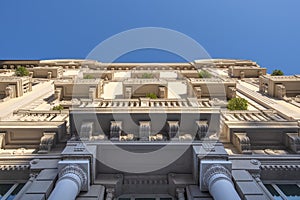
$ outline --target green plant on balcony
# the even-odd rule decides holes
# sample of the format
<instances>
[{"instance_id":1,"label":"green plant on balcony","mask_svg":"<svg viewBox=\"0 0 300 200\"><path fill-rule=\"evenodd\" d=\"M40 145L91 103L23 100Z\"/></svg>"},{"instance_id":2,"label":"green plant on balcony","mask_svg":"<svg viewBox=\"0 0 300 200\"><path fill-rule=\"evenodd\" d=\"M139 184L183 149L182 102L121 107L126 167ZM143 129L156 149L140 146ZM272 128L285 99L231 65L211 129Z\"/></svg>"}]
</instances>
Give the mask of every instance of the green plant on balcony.
<instances>
[{"instance_id":1,"label":"green plant on balcony","mask_svg":"<svg viewBox=\"0 0 300 200\"><path fill-rule=\"evenodd\" d=\"M246 99L240 98L231 98L233 99L229 100L227 108L230 110L247 110L248 108L248 101Z\"/></svg>"},{"instance_id":2,"label":"green plant on balcony","mask_svg":"<svg viewBox=\"0 0 300 200\"><path fill-rule=\"evenodd\" d=\"M201 70L198 74L199 78L211 78L212 76L209 72L205 70Z\"/></svg>"},{"instance_id":3,"label":"green plant on balcony","mask_svg":"<svg viewBox=\"0 0 300 200\"><path fill-rule=\"evenodd\" d=\"M51 109L54 110L58 110L59 111L64 109L62 105L59 105L55 106Z\"/></svg>"},{"instance_id":4,"label":"green plant on balcony","mask_svg":"<svg viewBox=\"0 0 300 200\"><path fill-rule=\"evenodd\" d=\"M18 76L28 76L29 75L29 71L27 70L28 69L22 66L20 67L18 67L15 71L15 75Z\"/></svg>"},{"instance_id":5,"label":"green plant on balcony","mask_svg":"<svg viewBox=\"0 0 300 200\"><path fill-rule=\"evenodd\" d=\"M282 76L285 74L280 70L276 69L272 72L271 76Z\"/></svg>"},{"instance_id":6,"label":"green plant on balcony","mask_svg":"<svg viewBox=\"0 0 300 200\"><path fill-rule=\"evenodd\" d=\"M142 76L142 78L146 78L144 79L149 78L147 79L153 78L153 74L149 73L143 73Z\"/></svg>"},{"instance_id":7,"label":"green plant on balcony","mask_svg":"<svg viewBox=\"0 0 300 200\"><path fill-rule=\"evenodd\" d=\"M151 99L157 99L158 98L156 94L152 93L150 93L145 96Z\"/></svg>"},{"instance_id":8,"label":"green plant on balcony","mask_svg":"<svg viewBox=\"0 0 300 200\"><path fill-rule=\"evenodd\" d=\"M95 77L94 76L89 74L85 74L83 77L83 79L94 79Z\"/></svg>"}]
</instances>

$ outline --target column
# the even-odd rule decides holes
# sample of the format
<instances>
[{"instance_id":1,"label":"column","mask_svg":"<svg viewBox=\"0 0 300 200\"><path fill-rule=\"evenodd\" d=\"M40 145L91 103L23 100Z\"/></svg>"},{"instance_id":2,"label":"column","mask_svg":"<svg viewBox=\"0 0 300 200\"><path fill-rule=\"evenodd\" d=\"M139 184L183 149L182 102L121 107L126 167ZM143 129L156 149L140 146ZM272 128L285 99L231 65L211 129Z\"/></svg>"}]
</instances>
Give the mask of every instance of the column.
<instances>
[{"instance_id":1,"label":"column","mask_svg":"<svg viewBox=\"0 0 300 200\"><path fill-rule=\"evenodd\" d=\"M55 200L59 199L70 200L75 200L77 196L82 189L82 187L87 184L86 183L88 179L87 174L82 168L75 164L73 165L68 165L62 169L59 176L60 176L55 187L50 196L47 200Z\"/></svg>"},{"instance_id":2,"label":"column","mask_svg":"<svg viewBox=\"0 0 300 200\"><path fill-rule=\"evenodd\" d=\"M208 187L208 189L211 195L214 199L215 200L240 200L240 198L235 189L232 181L230 172L224 167L220 165L214 165L207 170L204 176L204 182Z\"/></svg>"}]
</instances>

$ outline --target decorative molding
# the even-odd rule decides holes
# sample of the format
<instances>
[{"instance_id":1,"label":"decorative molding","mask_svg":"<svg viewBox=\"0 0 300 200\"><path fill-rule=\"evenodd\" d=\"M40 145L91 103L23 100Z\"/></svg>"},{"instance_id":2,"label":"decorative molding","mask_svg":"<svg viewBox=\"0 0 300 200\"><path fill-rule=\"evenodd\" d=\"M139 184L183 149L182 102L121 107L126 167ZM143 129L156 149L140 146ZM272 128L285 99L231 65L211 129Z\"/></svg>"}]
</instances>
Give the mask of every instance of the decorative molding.
<instances>
[{"instance_id":1,"label":"decorative molding","mask_svg":"<svg viewBox=\"0 0 300 200\"><path fill-rule=\"evenodd\" d=\"M135 140L135 138L134 134L126 134L124 135L120 135L119 138L120 141L131 141Z\"/></svg>"},{"instance_id":2,"label":"decorative molding","mask_svg":"<svg viewBox=\"0 0 300 200\"><path fill-rule=\"evenodd\" d=\"M176 193L178 200L185 200L185 188L177 188L176 191Z\"/></svg>"},{"instance_id":3,"label":"decorative molding","mask_svg":"<svg viewBox=\"0 0 300 200\"><path fill-rule=\"evenodd\" d=\"M255 179L257 180L260 179L261 175L258 173L251 173L251 176Z\"/></svg>"},{"instance_id":4,"label":"decorative molding","mask_svg":"<svg viewBox=\"0 0 300 200\"><path fill-rule=\"evenodd\" d=\"M197 129L197 134L200 140L206 137L208 131L209 125L208 127L208 122L207 120L203 120L201 121L196 121Z\"/></svg>"},{"instance_id":5,"label":"decorative molding","mask_svg":"<svg viewBox=\"0 0 300 200\"><path fill-rule=\"evenodd\" d=\"M231 99L236 97L236 91L237 91L235 87L228 87L228 98Z\"/></svg>"},{"instance_id":6,"label":"decorative molding","mask_svg":"<svg viewBox=\"0 0 300 200\"><path fill-rule=\"evenodd\" d=\"M57 87L54 92L54 95L55 99L59 100L60 102L62 99L62 89L63 91L62 87Z\"/></svg>"},{"instance_id":7,"label":"decorative molding","mask_svg":"<svg viewBox=\"0 0 300 200\"><path fill-rule=\"evenodd\" d=\"M124 181L124 185L137 185L142 184L151 185L164 184L168 184L168 180L167 177L163 176L155 176L155 175L150 177L148 176L138 176L126 177L125 175Z\"/></svg>"},{"instance_id":8,"label":"decorative molding","mask_svg":"<svg viewBox=\"0 0 300 200\"><path fill-rule=\"evenodd\" d=\"M204 141L202 144L203 149L207 152L215 152L216 151L215 147L215 143L210 141Z\"/></svg>"},{"instance_id":9,"label":"decorative molding","mask_svg":"<svg viewBox=\"0 0 300 200\"><path fill-rule=\"evenodd\" d=\"M107 188L106 191L107 195L106 193L106 200L113 200L115 195L115 189L113 188Z\"/></svg>"},{"instance_id":10,"label":"decorative molding","mask_svg":"<svg viewBox=\"0 0 300 200\"><path fill-rule=\"evenodd\" d=\"M78 142L74 148L74 152L82 152L86 150L86 148L85 144L80 142L79 144Z\"/></svg>"},{"instance_id":11,"label":"decorative molding","mask_svg":"<svg viewBox=\"0 0 300 200\"><path fill-rule=\"evenodd\" d=\"M0 149L4 149L5 143L5 137L6 133L0 133Z\"/></svg>"},{"instance_id":12,"label":"decorative molding","mask_svg":"<svg viewBox=\"0 0 300 200\"><path fill-rule=\"evenodd\" d=\"M50 79L52 78L52 72L47 72L47 78Z\"/></svg>"},{"instance_id":13,"label":"decorative molding","mask_svg":"<svg viewBox=\"0 0 300 200\"><path fill-rule=\"evenodd\" d=\"M110 140L119 140L120 135L121 137L122 129L122 121L111 121L110 132Z\"/></svg>"},{"instance_id":14,"label":"decorative molding","mask_svg":"<svg viewBox=\"0 0 300 200\"><path fill-rule=\"evenodd\" d=\"M233 140L232 142L237 149L238 149L240 153L247 154L251 154L251 148L250 139L247 135L247 133L234 133L233 136Z\"/></svg>"},{"instance_id":15,"label":"decorative molding","mask_svg":"<svg viewBox=\"0 0 300 200\"><path fill-rule=\"evenodd\" d=\"M300 153L300 137L298 133L286 133L285 136L285 145L289 148L294 152L296 153Z\"/></svg>"},{"instance_id":16,"label":"decorative molding","mask_svg":"<svg viewBox=\"0 0 300 200\"><path fill-rule=\"evenodd\" d=\"M156 134L154 135L150 135L149 137L149 141L163 141L167 139L161 134Z\"/></svg>"},{"instance_id":17,"label":"decorative molding","mask_svg":"<svg viewBox=\"0 0 300 200\"><path fill-rule=\"evenodd\" d=\"M181 141L191 141L195 138L190 134L186 133L181 135L180 134L179 139Z\"/></svg>"},{"instance_id":18,"label":"decorative molding","mask_svg":"<svg viewBox=\"0 0 300 200\"><path fill-rule=\"evenodd\" d=\"M300 169L300 165L261 165L261 169L263 170L278 171L299 171Z\"/></svg>"},{"instance_id":19,"label":"decorative molding","mask_svg":"<svg viewBox=\"0 0 300 200\"><path fill-rule=\"evenodd\" d=\"M55 144L56 133L55 132L53 133L46 133L44 132L42 137L41 138L39 148L39 153L47 152L51 151L51 149Z\"/></svg>"},{"instance_id":20,"label":"decorative molding","mask_svg":"<svg viewBox=\"0 0 300 200\"><path fill-rule=\"evenodd\" d=\"M202 94L201 87L194 87L194 92L197 98L200 99L201 99Z\"/></svg>"},{"instance_id":21,"label":"decorative molding","mask_svg":"<svg viewBox=\"0 0 300 200\"><path fill-rule=\"evenodd\" d=\"M34 179L35 180L39 173L40 172L31 172L29 175L30 179Z\"/></svg>"},{"instance_id":22,"label":"decorative molding","mask_svg":"<svg viewBox=\"0 0 300 200\"><path fill-rule=\"evenodd\" d=\"M140 124L139 127L139 134L140 140L148 140L150 135L151 130L150 121L140 121L139 124Z\"/></svg>"},{"instance_id":23,"label":"decorative molding","mask_svg":"<svg viewBox=\"0 0 300 200\"><path fill-rule=\"evenodd\" d=\"M169 138L170 140L178 138L179 128L179 121L167 121L168 125L168 132Z\"/></svg>"},{"instance_id":24,"label":"decorative molding","mask_svg":"<svg viewBox=\"0 0 300 200\"><path fill-rule=\"evenodd\" d=\"M0 171L10 171L19 170L17 171L22 170L26 170L30 168L30 166L28 165L15 165L17 164L13 165L10 165L6 164L8 165L0 165Z\"/></svg>"},{"instance_id":25,"label":"decorative molding","mask_svg":"<svg viewBox=\"0 0 300 200\"><path fill-rule=\"evenodd\" d=\"M80 133L80 139L89 139L92 135L93 131L93 127L94 123L92 122L83 122L81 126Z\"/></svg>"}]
</instances>

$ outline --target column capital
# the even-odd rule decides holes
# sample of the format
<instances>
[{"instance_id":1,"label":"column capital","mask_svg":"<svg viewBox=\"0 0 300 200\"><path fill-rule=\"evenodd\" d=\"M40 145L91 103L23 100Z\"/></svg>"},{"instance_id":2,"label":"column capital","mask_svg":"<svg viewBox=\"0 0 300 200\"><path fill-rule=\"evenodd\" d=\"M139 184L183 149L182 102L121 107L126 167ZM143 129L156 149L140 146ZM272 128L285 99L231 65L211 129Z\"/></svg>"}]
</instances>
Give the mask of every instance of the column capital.
<instances>
[{"instance_id":1,"label":"column capital","mask_svg":"<svg viewBox=\"0 0 300 200\"><path fill-rule=\"evenodd\" d=\"M231 175L230 171L223 166L219 164L216 164L212 166L204 173L203 179L204 179L203 181L206 187L208 187L210 191L211 184L212 185L217 181L221 179L225 179L232 183L231 179Z\"/></svg>"},{"instance_id":2,"label":"column capital","mask_svg":"<svg viewBox=\"0 0 300 200\"><path fill-rule=\"evenodd\" d=\"M229 180L231 183L231 172L232 164L230 161L222 160L201 160L200 163L199 181L200 185L200 190L203 191L209 191L210 181L213 180L218 180L221 178Z\"/></svg>"},{"instance_id":3,"label":"column capital","mask_svg":"<svg viewBox=\"0 0 300 200\"><path fill-rule=\"evenodd\" d=\"M231 162L229 161L210 161L204 162L201 164L205 166L200 166L200 170L205 170L203 171L202 180L202 184L204 185L200 185L200 189L202 189L202 191L208 190L212 197L216 200L240 200L240 198L236 190L235 189L233 182L231 179Z\"/></svg>"},{"instance_id":4,"label":"column capital","mask_svg":"<svg viewBox=\"0 0 300 200\"><path fill-rule=\"evenodd\" d=\"M65 166L59 173L59 179L58 181L65 179L70 179L74 181L77 185L80 190L83 190L85 185L87 185L88 179L87 174L79 165L73 164L72 164Z\"/></svg>"},{"instance_id":5,"label":"column capital","mask_svg":"<svg viewBox=\"0 0 300 200\"><path fill-rule=\"evenodd\" d=\"M59 176L59 180L57 181L64 179L69 179L75 181L76 183L79 187L80 191L88 191L89 189L90 180L90 176L89 161L87 160L63 160L58 163Z\"/></svg>"}]
</instances>

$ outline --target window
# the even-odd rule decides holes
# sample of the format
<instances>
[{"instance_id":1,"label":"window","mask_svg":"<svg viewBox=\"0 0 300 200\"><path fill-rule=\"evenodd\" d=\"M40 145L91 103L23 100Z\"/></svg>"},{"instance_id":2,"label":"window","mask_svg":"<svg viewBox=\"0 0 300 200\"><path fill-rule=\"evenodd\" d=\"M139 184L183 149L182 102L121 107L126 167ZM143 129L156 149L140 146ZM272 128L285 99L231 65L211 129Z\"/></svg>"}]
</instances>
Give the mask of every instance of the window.
<instances>
[{"instance_id":1,"label":"window","mask_svg":"<svg viewBox=\"0 0 300 200\"><path fill-rule=\"evenodd\" d=\"M2 198L9 190L13 185L14 184L0 184L0 199L2 200Z\"/></svg>"},{"instance_id":2,"label":"window","mask_svg":"<svg viewBox=\"0 0 300 200\"><path fill-rule=\"evenodd\" d=\"M283 200L280 196L280 194L275 190L271 184L266 184L265 186L267 189L271 194L274 198L274 200Z\"/></svg>"},{"instance_id":3,"label":"window","mask_svg":"<svg viewBox=\"0 0 300 200\"><path fill-rule=\"evenodd\" d=\"M135 198L135 200L156 200L156 198Z\"/></svg>"},{"instance_id":4,"label":"window","mask_svg":"<svg viewBox=\"0 0 300 200\"><path fill-rule=\"evenodd\" d=\"M266 189L267 189L274 198L276 200L285 200L283 199L292 200L299 200L300 198L300 186L296 184L265 184Z\"/></svg>"},{"instance_id":5,"label":"window","mask_svg":"<svg viewBox=\"0 0 300 200\"><path fill-rule=\"evenodd\" d=\"M26 184L24 183L7 184L0 183L0 200L13 200L19 192L23 187Z\"/></svg>"},{"instance_id":6,"label":"window","mask_svg":"<svg viewBox=\"0 0 300 200\"><path fill-rule=\"evenodd\" d=\"M127 195L122 195L117 198L119 200L174 200L174 198L169 195L165 194L156 194L152 195L148 194L129 194Z\"/></svg>"}]
</instances>

